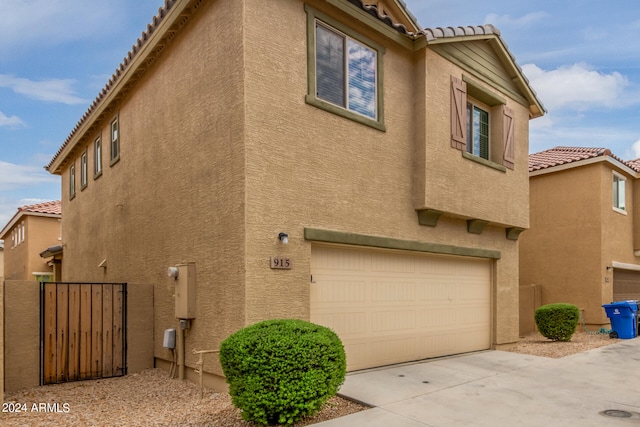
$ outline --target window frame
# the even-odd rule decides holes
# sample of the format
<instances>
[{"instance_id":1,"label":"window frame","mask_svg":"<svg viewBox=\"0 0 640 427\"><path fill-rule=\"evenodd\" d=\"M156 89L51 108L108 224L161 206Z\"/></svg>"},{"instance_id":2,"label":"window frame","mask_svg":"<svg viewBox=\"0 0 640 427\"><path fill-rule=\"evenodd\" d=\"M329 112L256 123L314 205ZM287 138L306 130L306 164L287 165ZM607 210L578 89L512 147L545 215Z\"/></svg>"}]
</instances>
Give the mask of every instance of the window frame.
<instances>
[{"instance_id":1,"label":"window frame","mask_svg":"<svg viewBox=\"0 0 640 427\"><path fill-rule=\"evenodd\" d=\"M479 157L488 161L491 161L491 120L492 118L491 109L485 106L480 104L473 99L468 97L466 111L467 109L467 121L466 149L469 154ZM476 111L480 113L486 115L486 124L487 130L486 135L482 135L482 132L480 132L478 144L478 151L476 154L474 137L477 135L472 131L476 129L475 118L476 120ZM485 145L484 150L485 152L483 156L483 145Z\"/></svg>"},{"instance_id":2,"label":"window frame","mask_svg":"<svg viewBox=\"0 0 640 427\"><path fill-rule=\"evenodd\" d=\"M121 139L120 134L120 130L119 117L116 115L110 122L109 129L110 151L110 166L112 166L119 161L120 157L120 141ZM114 125L115 127L115 137L114 134Z\"/></svg>"},{"instance_id":3,"label":"window frame","mask_svg":"<svg viewBox=\"0 0 640 427\"><path fill-rule=\"evenodd\" d=\"M76 197L76 192L75 171L75 162L69 166L69 196L70 200Z\"/></svg>"},{"instance_id":4,"label":"window frame","mask_svg":"<svg viewBox=\"0 0 640 427\"><path fill-rule=\"evenodd\" d=\"M94 140L93 146L94 162L94 179L95 179L102 175L102 152L101 135L98 135Z\"/></svg>"},{"instance_id":5,"label":"window frame","mask_svg":"<svg viewBox=\"0 0 640 427\"><path fill-rule=\"evenodd\" d=\"M621 174L614 171L612 173L612 207L615 212L621 213L627 215L626 202L626 183L627 179ZM622 187L622 199L620 204L620 187Z\"/></svg>"},{"instance_id":6,"label":"window frame","mask_svg":"<svg viewBox=\"0 0 640 427\"><path fill-rule=\"evenodd\" d=\"M506 98L496 94L465 75L459 78L451 74L450 84L451 96L451 147L461 151L463 157L505 173L508 169L513 170L515 165L515 158L514 111L508 107ZM488 141L487 146L488 159L473 154L473 150L468 150L467 125L467 103L474 105L488 113Z\"/></svg>"},{"instance_id":7,"label":"window frame","mask_svg":"<svg viewBox=\"0 0 640 427\"><path fill-rule=\"evenodd\" d=\"M88 151L86 148L81 155L80 160L80 185L81 191L87 187L88 183Z\"/></svg>"},{"instance_id":8,"label":"window frame","mask_svg":"<svg viewBox=\"0 0 640 427\"><path fill-rule=\"evenodd\" d=\"M347 26L305 4L305 10L307 14L307 69L308 91L304 100L308 104L346 118L382 131L387 131L384 122L384 95L383 86L384 76L383 57L386 49L381 45L351 29ZM376 53L376 82L375 119L350 109L346 106L341 106L317 97L316 35L316 27L317 23L334 32L367 47ZM347 73L348 65L345 65L345 73ZM345 75L345 80L349 79Z\"/></svg>"}]
</instances>

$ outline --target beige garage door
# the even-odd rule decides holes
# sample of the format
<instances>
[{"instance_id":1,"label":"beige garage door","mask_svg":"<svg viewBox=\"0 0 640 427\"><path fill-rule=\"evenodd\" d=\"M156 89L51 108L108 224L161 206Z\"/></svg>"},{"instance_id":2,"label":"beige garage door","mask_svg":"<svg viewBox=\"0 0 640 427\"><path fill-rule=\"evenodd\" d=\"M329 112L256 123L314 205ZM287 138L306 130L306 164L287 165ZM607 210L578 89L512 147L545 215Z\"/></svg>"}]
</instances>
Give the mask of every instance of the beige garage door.
<instances>
[{"instance_id":1,"label":"beige garage door","mask_svg":"<svg viewBox=\"0 0 640 427\"><path fill-rule=\"evenodd\" d=\"M490 349L490 325L491 275L490 260L353 248L313 246L311 260L311 321L331 328L341 337L347 354L347 367L349 371L427 358Z\"/></svg>"}]
</instances>

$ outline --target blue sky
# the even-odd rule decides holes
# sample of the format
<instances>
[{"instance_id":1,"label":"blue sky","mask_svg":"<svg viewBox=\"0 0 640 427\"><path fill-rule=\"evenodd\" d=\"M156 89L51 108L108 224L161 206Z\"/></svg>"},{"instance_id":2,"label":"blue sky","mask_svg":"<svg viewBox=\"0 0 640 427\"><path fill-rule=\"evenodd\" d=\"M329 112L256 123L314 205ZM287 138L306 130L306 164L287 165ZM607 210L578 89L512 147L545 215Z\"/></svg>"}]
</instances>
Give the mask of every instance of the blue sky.
<instances>
[{"instance_id":1,"label":"blue sky","mask_svg":"<svg viewBox=\"0 0 640 427\"><path fill-rule=\"evenodd\" d=\"M19 206L59 199L61 191L59 177L50 175L44 168L156 13L164 0L0 0L3 16L0 22L0 229L9 221ZM640 158L640 4L635 0L619 0L607 6L594 0L532 1L404 0L423 27L493 24L500 29L503 38L548 111L547 116L531 121L530 152L536 152L558 145L607 147L624 159Z\"/></svg>"}]
</instances>

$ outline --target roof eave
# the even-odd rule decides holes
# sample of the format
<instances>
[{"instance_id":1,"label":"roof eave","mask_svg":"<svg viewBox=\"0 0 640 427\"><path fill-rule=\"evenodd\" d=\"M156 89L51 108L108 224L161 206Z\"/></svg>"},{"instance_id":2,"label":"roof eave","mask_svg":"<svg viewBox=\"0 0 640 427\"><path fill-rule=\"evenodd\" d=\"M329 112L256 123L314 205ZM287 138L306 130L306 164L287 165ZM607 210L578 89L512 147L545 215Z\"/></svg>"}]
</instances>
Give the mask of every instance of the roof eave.
<instances>
[{"instance_id":1,"label":"roof eave","mask_svg":"<svg viewBox=\"0 0 640 427\"><path fill-rule=\"evenodd\" d=\"M500 35L500 31L492 25L486 25L475 27L464 27L461 29L476 29L484 31L485 33L435 37L431 33L425 32L426 45L431 45L449 43L454 43L483 40L492 44L504 59L503 63L510 71L513 80L529 103L529 111L530 119L541 117L546 113L546 110L534 91L515 58Z\"/></svg>"},{"instance_id":2,"label":"roof eave","mask_svg":"<svg viewBox=\"0 0 640 427\"><path fill-rule=\"evenodd\" d=\"M125 60L116 71L105 88L93 102L70 134L67 140L45 168L51 173L60 175L66 160L71 155L88 131L92 129L98 119L109 110L122 94L123 90L135 81L151 66L150 62L160 55L167 42L165 38L171 33L174 26L183 18L190 15L186 12L196 0L189 1L176 1L162 18L153 17L160 20L149 35L150 24L138 42L138 46L134 45Z\"/></svg>"},{"instance_id":3,"label":"roof eave","mask_svg":"<svg viewBox=\"0 0 640 427\"><path fill-rule=\"evenodd\" d=\"M601 162L607 162L612 166L621 169L621 170L634 178L640 177L640 174L627 165L612 157L607 155L603 156L592 157L587 159L574 161L533 171L528 172L530 177L553 173L575 168L589 165Z\"/></svg>"}]
</instances>

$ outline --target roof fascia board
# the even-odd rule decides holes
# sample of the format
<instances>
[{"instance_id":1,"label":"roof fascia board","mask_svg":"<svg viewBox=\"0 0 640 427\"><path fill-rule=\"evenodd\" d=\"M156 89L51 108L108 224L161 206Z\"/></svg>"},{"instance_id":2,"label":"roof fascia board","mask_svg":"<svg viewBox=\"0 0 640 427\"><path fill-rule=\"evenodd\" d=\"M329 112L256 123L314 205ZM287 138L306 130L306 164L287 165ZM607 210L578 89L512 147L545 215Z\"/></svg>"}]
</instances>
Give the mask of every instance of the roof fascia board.
<instances>
[{"instance_id":1,"label":"roof fascia board","mask_svg":"<svg viewBox=\"0 0 640 427\"><path fill-rule=\"evenodd\" d=\"M623 163L609 156L600 156L572 162L537 170L529 173L530 177L542 175L557 172L601 162L606 162L622 170L634 178L640 177L640 174L635 171Z\"/></svg>"},{"instance_id":2,"label":"roof fascia board","mask_svg":"<svg viewBox=\"0 0 640 427\"><path fill-rule=\"evenodd\" d=\"M422 30L418 22L416 17L411 14L403 1L399 0L392 0L396 5L396 6L401 12L407 21L411 22L413 27L411 30L412 32L417 33Z\"/></svg>"},{"instance_id":3,"label":"roof fascia board","mask_svg":"<svg viewBox=\"0 0 640 427\"><path fill-rule=\"evenodd\" d=\"M495 81L490 75L475 67L453 56L442 50L433 49L439 54L451 62L468 71L476 73L493 83L494 87L498 88L504 93L529 109L532 118L543 116L545 109L532 90L524 75L517 65L515 60L505 47L498 35L494 34L482 34L478 35L468 35L452 37L443 37L425 41L427 46L436 46L452 43L461 43L473 41L485 41L491 44L493 48L498 50L498 55L501 57L503 65L509 70L511 75L516 75L512 79L524 94L514 92Z\"/></svg>"},{"instance_id":4,"label":"roof fascia board","mask_svg":"<svg viewBox=\"0 0 640 427\"><path fill-rule=\"evenodd\" d=\"M102 114L107 110L120 94L121 91L137 73L140 68L145 68L144 64L152 53L157 49L167 32L178 20L186 9L190 7L193 1L178 1L172 7L153 32L143 44L119 77L90 115L77 129L67 145L56 157L49 167L50 172L56 174L61 174L61 168L68 156L69 156Z\"/></svg>"},{"instance_id":5,"label":"roof fascia board","mask_svg":"<svg viewBox=\"0 0 640 427\"><path fill-rule=\"evenodd\" d=\"M343 0L326 0L327 3L330 4L348 15L357 20L407 49L413 51L414 49L414 44L410 36L402 34L371 15L360 8L348 2L344 2Z\"/></svg>"}]
</instances>

